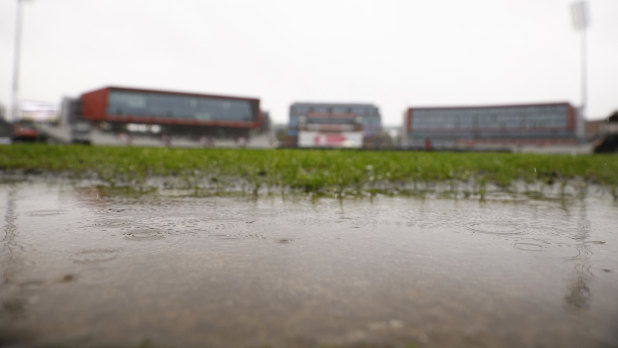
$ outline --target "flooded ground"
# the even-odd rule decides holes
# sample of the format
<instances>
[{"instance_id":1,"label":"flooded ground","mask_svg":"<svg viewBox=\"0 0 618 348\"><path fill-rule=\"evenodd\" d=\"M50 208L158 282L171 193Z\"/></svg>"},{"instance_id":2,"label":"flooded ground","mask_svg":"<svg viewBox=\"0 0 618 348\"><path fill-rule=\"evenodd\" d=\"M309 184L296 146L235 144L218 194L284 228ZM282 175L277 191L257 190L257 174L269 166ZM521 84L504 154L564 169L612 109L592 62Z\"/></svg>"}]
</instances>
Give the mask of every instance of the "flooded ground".
<instances>
[{"instance_id":1,"label":"flooded ground","mask_svg":"<svg viewBox=\"0 0 618 348\"><path fill-rule=\"evenodd\" d=\"M618 347L618 204L602 196L564 201L523 200L489 201L458 199L382 197L358 200L311 199L304 197L261 197L257 199L226 197L194 198L165 195L138 197L108 195L96 187L38 183L0 184L0 244L0 347L489 347Z\"/></svg>"}]
</instances>

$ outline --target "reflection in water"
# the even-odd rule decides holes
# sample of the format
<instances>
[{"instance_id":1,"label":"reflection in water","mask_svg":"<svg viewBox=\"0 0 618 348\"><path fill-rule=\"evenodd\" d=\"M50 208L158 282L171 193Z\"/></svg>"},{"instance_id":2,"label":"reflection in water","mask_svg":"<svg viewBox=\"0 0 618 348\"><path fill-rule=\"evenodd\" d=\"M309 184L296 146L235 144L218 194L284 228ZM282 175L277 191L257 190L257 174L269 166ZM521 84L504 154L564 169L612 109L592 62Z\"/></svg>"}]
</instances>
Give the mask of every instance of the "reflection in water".
<instances>
[{"instance_id":1,"label":"reflection in water","mask_svg":"<svg viewBox=\"0 0 618 348\"><path fill-rule=\"evenodd\" d=\"M581 310L588 309L592 294L588 284L593 275L590 270L591 266L591 261L592 251L589 244L589 240L591 231L591 224L586 215L586 206L584 201L582 201L579 213L579 220L577 226L577 230L572 239L576 242L575 247L577 251L577 255L567 260L576 262L574 269L574 274L567 287L567 293L564 298L567 305L570 310Z\"/></svg>"},{"instance_id":2,"label":"reflection in water","mask_svg":"<svg viewBox=\"0 0 618 348\"><path fill-rule=\"evenodd\" d=\"M7 291L11 285L15 285L16 281L15 277L19 272L20 259L18 254L22 248L17 241L16 212L15 213L16 204L15 202L16 190L15 186L10 186L7 195L7 201L5 214L4 235L1 243L0 268L0 273L2 281L0 284L0 294L2 294L2 310L0 314L5 313L14 320L25 317L25 309L27 301L21 297L13 297Z\"/></svg>"},{"instance_id":3,"label":"reflection in water","mask_svg":"<svg viewBox=\"0 0 618 348\"><path fill-rule=\"evenodd\" d=\"M11 277L16 259L16 250L18 246L16 243L16 226L15 222L16 218L15 213L15 187L11 186L7 195L7 202L5 214L4 235L2 242L2 256L0 270L3 284L7 284L11 282Z\"/></svg>"},{"instance_id":4,"label":"reflection in water","mask_svg":"<svg viewBox=\"0 0 618 348\"><path fill-rule=\"evenodd\" d=\"M22 298L7 298L2 300L2 309L14 320L20 319L25 317L26 300Z\"/></svg>"},{"instance_id":5,"label":"reflection in water","mask_svg":"<svg viewBox=\"0 0 618 348\"><path fill-rule=\"evenodd\" d=\"M565 295L565 300L568 306L573 309L579 310L588 308L589 302L591 295L590 290L586 282L587 280L583 273L578 271L579 274L575 276L567 288L568 292L566 296Z\"/></svg>"}]
</instances>

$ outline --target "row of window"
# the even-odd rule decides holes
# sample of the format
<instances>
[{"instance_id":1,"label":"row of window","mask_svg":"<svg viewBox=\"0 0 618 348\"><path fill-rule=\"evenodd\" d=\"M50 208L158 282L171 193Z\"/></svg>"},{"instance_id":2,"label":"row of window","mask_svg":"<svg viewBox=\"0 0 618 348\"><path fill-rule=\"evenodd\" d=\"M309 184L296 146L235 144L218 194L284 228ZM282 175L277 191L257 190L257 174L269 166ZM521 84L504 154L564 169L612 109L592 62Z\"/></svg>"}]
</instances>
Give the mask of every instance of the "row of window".
<instances>
[{"instance_id":1,"label":"row of window","mask_svg":"<svg viewBox=\"0 0 618 348\"><path fill-rule=\"evenodd\" d=\"M379 117L379 111L377 107L370 105L333 105L323 104L319 105L299 104L295 104L290 107L290 116L296 116L305 115L309 113L329 113L338 114L349 113L354 114L357 116L375 116Z\"/></svg>"},{"instance_id":2,"label":"row of window","mask_svg":"<svg viewBox=\"0 0 618 348\"><path fill-rule=\"evenodd\" d=\"M545 137L565 137L574 136L574 130L560 129L536 129L532 130L518 129L503 129L501 130L485 130L481 132L470 130L462 130L455 132L437 132L417 130L408 133L408 137L411 139L425 139L429 138L434 139L481 139L504 138L522 138Z\"/></svg>"},{"instance_id":3,"label":"row of window","mask_svg":"<svg viewBox=\"0 0 618 348\"><path fill-rule=\"evenodd\" d=\"M502 115L512 117L545 114L559 114L563 115L567 113L568 109L566 105L538 105L534 106L501 107L475 108L465 108L443 109L413 109L413 115L432 117L446 116L450 117L454 116L461 117L472 117L483 116Z\"/></svg>"},{"instance_id":4,"label":"row of window","mask_svg":"<svg viewBox=\"0 0 618 348\"><path fill-rule=\"evenodd\" d=\"M451 121L470 122L498 122L516 120L539 119L549 120L556 119L564 119L566 114L553 114L545 113L543 114L531 114L523 116L499 115L480 115L471 117L467 116L462 117L455 115L447 115L427 116L413 115L412 119L426 122L432 121L438 123Z\"/></svg>"},{"instance_id":5,"label":"row of window","mask_svg":"<svg viewBox=\"0 0 618 348\"><path fill-rule=\"evenodd\" d=\"M491 122L462 122L454 120L448 120L440 122L430 121L417 121L413 120L412 125L412 129L458 129L481 128L536 128L540 127L555 128L562 128L567 127L568 123L564 120L555 119L545 120L532 120L515 120Z\"/></svg>"},{"instance_id":6,"label":"row of window","mask_svg":"<svg viewBox=\"0 0 618 348\"><path fill-rule=\"evenodd\" d=\"M191 96L171 95L156 93L147 93L111 90L107 106L107 113L111 115L142 116L167 118L192 119L208 121L233 121L252 122L257 119L257 105L251 101Z\"/></svg>"},{"instance_id":7,"label":"row of window","mask_svg":"<svg viewBox=\"0 0 618 348\"><path fill-rule=\"evenodd\" d=\"M379 116L365 116L361 118L362 122L364 126L381 126L381 120ZM297 127L298 125L299 115L290 115L289 126L291 127ZM329 120L329 118L309 118L310 122L316 123L325 120ZM344 123L345 122L353 122L352 119L345 119ZM337 119L336 117L331 119ZM324 121L327 122L329 121Z\"/></svg>"},{"instance_id":8,"label":"row of window","mask_svg":"<svg viewBox=\"0 0 618 348\"><path fill-rule=\"evenodd\" d=\"M344 125L346 124L353 125L357 122L355 118L307 118L306 121L307 124L311 124L338 125Z\"/></svg>"},{"instance_id":9,"label":"row of window","mask_svg":"<svg viewBox=\"0 0 618 348\"><path fill-rule=\"evenodd\" d=\"M417 110L413 111L411 129L443 129L476 128L535 128L540 127L563 128L568 126L568 117L566 107L559 107L553 106L545 109L541 107L516 109L508 109L496 110L490 109L478 110Z\"/></svg>"}]
</instances>

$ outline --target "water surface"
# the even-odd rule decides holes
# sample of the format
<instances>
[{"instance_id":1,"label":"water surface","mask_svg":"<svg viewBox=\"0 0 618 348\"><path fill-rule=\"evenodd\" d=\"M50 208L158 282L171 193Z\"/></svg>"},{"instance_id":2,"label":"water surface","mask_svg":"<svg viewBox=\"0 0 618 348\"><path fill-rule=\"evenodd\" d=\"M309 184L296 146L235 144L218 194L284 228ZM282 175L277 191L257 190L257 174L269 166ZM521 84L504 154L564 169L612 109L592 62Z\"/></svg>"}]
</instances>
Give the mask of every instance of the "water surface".
<instances>
[{"instance_id":1,"label":"water surface","mask_svg":"<svg viewBox=\"0 0 618 348\"><path fill-rule=\"evenodd\" d=\"M193 198L165 195L134 197L107 194L98 187L35 183L0 184L0 277L0 346L33 347L144 347L318 347L322 346L357 347L618 347L618 267L617 204L603 197L556 201L491 201L378 197L360 200L311 199L302 197L261 197L257 199L232 197Z\"/></svg>"}]
</instances>

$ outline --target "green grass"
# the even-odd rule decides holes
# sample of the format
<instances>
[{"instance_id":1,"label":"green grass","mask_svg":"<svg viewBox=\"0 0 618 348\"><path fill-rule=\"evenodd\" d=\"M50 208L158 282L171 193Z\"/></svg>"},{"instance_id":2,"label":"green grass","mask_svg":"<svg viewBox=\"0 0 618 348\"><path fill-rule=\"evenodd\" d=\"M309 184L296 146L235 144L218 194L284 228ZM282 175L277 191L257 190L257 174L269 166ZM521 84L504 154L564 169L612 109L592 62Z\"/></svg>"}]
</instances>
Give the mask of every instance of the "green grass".
<instances>
[{"instance_id":1,"label":"green grass","mask_svg":"<svg viewBox=\"0 0 618 348\"><path fill-rule=\"evenodd\" d=\"M0 171L12 173L17 172L36 173L40 172L63 173L79 178L95 177L113 186L141 186L150 178L174 178L172 186L179 185L200 187L209 186L224 190L241 184L242 190L255 193L264 189L282 189L303 192L339 195L349 192L362 193L383 192L396 194L410 187L428 187L429 183L444 183L454 191L460 190L462 183L475 185L480 193L489 184L508 190L516 182L547 185L565 185L572 181L604 185L614 193L618 184L618 155L545 155L531 154L373 151L269 150L231 149L196 149L129 147L108 147L26 144L16 144L8 146L0 146Z\"/></svg>"}]
</instances>

